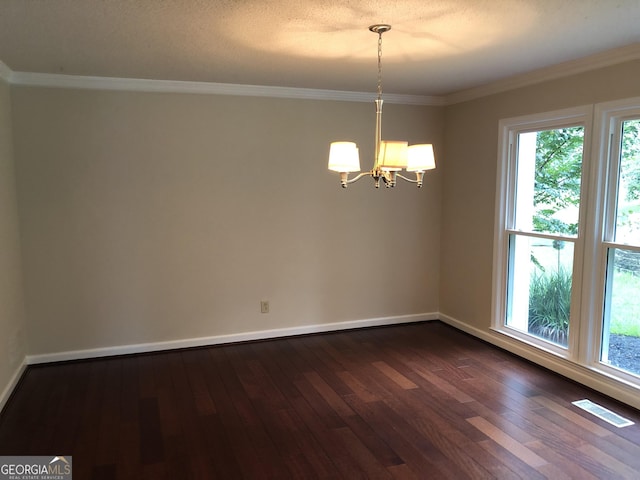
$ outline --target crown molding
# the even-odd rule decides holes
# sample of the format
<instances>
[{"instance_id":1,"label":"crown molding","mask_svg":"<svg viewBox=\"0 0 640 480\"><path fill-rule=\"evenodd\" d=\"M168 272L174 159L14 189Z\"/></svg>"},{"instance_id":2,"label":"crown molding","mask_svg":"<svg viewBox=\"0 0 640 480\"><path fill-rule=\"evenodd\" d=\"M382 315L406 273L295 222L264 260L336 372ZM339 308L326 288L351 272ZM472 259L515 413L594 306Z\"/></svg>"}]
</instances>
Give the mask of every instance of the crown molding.
<instances>
[{"instance_id":1,"label":"crown molding","mask_svg":"<svg viewBox=\"0 0 640 480\"><path fill-rule=\"evenodd\" d=\"M9 83L11 82L13 73L11 69L4 63L0 60L0 79L2 79Z\"/></svg>"},{"instance_id":2,"label":"crown molding","mask_svg":"<svg viewBox=\"0 0 640 480\"><path fill-rule=\"evenodd\" d=\"M173 93L205 94L266 97L297 99L324 100L362 102L373 102L375 98L375 93L286 87L200 82L140 79L36 73L28 72L13 72L9 70L11 83L23 86L36 86L52 88L65 88ZM444 97L395 94L385 94L386 103L417 105L444 105Z\"/></svg>"},{"instance_id":3,"label":"crown molding","mask_svg":"<svg viewBox=\"0 0 640 480\"><path fill-rule=\"evenodd\" d=\"M0 60L0 77L11 84L40 87L150 92L248 96L297 99L359 102L372 102L376 97L375 93L272 86L248 85L221 83L162 80L52 74L27 72L14 72ZM485 85L464 90L441 96L411 95L405 94L385 94L384 99L386 103L430 106L443 106L455 104L592 70L640 59L640 43L635 43L626 46L511 77Z\"/></svg>"},{"instance_id":4,"label":"crown molding","mask_svg":"<svg viewBox=\"0 0 640 480\"><path fill-rule=\"evenodd\" d=\"M578 59L558 64L493 82L489 84L453 93L445 96L445 104L450 105L467 101L539 83L622 63L640 59L640 43L634 43L626 46L602 52Z\"/></svg>"}]
</instances>

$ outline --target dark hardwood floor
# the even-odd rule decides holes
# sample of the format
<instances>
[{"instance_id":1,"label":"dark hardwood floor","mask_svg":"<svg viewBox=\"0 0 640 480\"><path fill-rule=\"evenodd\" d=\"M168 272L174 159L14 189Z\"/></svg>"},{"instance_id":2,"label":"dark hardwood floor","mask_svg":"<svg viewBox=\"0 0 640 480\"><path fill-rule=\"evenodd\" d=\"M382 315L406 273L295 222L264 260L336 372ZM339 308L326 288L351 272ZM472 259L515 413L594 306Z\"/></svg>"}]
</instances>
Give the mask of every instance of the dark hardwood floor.
<instances>
[{"instance_id":1,"label":"dark hardwood floor","mask_svg":"<svg viewBox=\"0 0 640 480\"><path fill-rule=\"evenodd\" d=\"M640 413L437 322L429 322L258 342L29 367L0 418L0 455L73 455L74 479L231 479L290 478L537 479L595 479L640 478ZM633 426L617 428L571 405L572 401L588 398L636 422Z\"/></svg>"}]
</instances>

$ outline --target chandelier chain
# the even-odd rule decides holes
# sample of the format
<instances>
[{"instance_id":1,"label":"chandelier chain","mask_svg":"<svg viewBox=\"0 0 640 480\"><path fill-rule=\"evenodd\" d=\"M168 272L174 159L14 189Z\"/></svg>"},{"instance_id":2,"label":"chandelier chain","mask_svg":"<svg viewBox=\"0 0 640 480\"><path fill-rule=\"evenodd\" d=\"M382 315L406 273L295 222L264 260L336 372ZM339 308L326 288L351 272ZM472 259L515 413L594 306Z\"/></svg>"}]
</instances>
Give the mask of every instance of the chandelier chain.
<instances>
[{"instance_id":1,"label":"chandelier chain","mask_svg":"<svg viewBox=\"0 0 640 480\"><path fill-rule=\"evenodd\" d=\"M377 58L378 66L377 93L378 99L382 99L382 32L378 32L378 60Z\"/></svg>"}]
</instances>

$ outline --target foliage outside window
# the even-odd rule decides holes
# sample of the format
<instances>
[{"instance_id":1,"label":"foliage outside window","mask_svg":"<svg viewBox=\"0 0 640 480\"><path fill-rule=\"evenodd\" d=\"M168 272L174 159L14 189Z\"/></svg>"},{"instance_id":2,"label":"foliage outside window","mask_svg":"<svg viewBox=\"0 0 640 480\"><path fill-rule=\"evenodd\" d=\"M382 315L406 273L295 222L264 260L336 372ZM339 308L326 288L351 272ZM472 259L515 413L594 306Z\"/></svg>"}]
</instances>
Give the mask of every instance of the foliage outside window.
<instances>
[{"instance_id":1,"label":"foliage outside window","mask_svg":"<svg viewBox=\"0 0 640 480\"><path fill-rule=\"evenodd\" d=\"M514 196L513 200L514 224L509 244L506 325L529 335L566 347L568 342L571 310L572 277L574 256L574 245L578 232L584 132L582 124L556 128L546 128L532 131L514 132L513 145Z\"/></svg>"}]
</instances>

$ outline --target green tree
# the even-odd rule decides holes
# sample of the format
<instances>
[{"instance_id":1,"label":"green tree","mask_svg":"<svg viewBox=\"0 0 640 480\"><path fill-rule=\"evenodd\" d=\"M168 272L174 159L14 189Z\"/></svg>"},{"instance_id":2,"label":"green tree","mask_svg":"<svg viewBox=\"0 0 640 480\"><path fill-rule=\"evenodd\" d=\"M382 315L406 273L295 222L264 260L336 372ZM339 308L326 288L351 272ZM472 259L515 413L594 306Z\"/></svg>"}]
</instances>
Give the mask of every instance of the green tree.
<instances>
[{"instance_id":1,"label":"green tree","mask_svg":"<svg viewBox=\"0 0 640 480\"><path fill-rule=\"evenodd\" d=\"M536 210L533 220L535 230L555 233L577 235L578 223L568 223L553 217L557 212L568 207L579 205L584 131L584 127L571 127L552 130L541 131L537 134L535 180L534 206Z\"/></svg>"},{"instance_id":2,"label":"green tree","mask_svg":"<svg viewBox=\"0 0 640 480\"><path fill-rule=\"evenodd\" d=\"M640 128L640 120L626 120L623 125L621 152L623 156L621 164L621 181L626 187L626 201L640 200L640 138L639 134Z\"/></svg>"}]
</instances>

